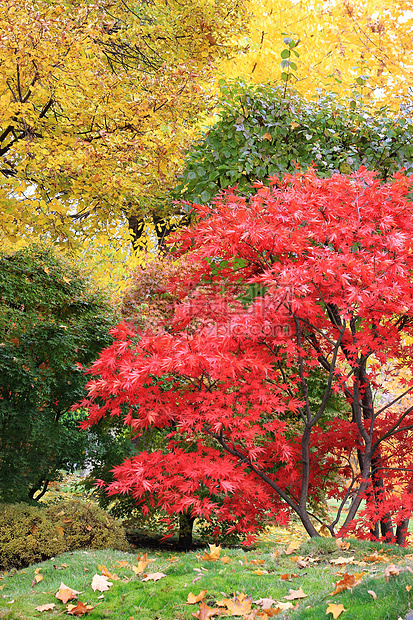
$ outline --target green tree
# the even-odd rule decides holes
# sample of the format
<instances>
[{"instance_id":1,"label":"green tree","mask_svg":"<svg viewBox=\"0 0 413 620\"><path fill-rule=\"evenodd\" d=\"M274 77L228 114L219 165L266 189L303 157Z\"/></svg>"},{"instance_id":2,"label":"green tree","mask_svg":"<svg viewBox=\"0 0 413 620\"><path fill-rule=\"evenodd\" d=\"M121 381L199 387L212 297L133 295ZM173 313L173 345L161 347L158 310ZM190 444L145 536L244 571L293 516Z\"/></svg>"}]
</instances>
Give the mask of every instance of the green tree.
<instances>
[{"instance_id":1,"label":"green tree","mask_svg":"<svg viewBox=\"0 0 413 620\"><path fill-rule=\"evenodd\" d=\"M79 365L89 365L111 341L108 331L114 318L107 301L101 293L93 289L88 279L68 262L45 246L30 246L16 252L0 254L0 496L3 501L27 501L39 499L46 490L49 482L59 476L59 470L82 464L86 457L87 434L78 428L82 413L72 412L70 407L82 396L86 378Z\"/></svg>"},{"instance_id":2,"label":"green tree","mask_svg":"<svg viewBox=\"0 0 413 620\"><path fill-rule=\"evenodd\" d=\"M320 92L316 100L309 101L294 90L272 84L250 85L239 82L231 85L222 84L217 122L204 133L188 152L186 166L176 190L176 196L198 203L206 203L222 189L237 186L241 192L251 193L252 185L256 180L265 182L269 176L276 176L294 171L296 163L304 171L315 163L319 177L327 177L336 171L348 174L363 165L377 172L385 180L403 166L409 171L413 166L413 123L408 114L393 114L385 106L379 109L367 106L357 97L345 102L332 93L324 94Z\"/></svg>"}]
</instances>

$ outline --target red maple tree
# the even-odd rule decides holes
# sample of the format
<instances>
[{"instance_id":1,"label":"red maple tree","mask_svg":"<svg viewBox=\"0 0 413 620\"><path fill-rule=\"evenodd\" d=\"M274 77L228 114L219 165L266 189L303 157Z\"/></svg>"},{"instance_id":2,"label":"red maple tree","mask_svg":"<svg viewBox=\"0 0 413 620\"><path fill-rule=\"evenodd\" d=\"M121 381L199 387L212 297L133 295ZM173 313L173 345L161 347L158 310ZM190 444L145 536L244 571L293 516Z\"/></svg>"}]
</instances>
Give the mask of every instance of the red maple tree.
<instances>
[{"instance_id":1,"label":"red maple tree","mask_svg":"<svg viewBox=\"0 0 413 620\"><path fill-rule=\"evenodd\" d=\"M248 200L232 190L221 195L211 206L194 206L198 224L175 239L175 250L186 257L187 270L180 276L175 273L165 285L179 300L162 329L137 330L124 323L112 331L114 342L90 369L89 398L81 404L89 409L88 426L107 414L122 416L138 435L150 426L167 431L166 449L141 452L118 467L108 493L131 494L144 508L150 504L171 513L190 511L193 516L216 514L221 521L234 521L233 528L253 536L263 515L285 522L291 512L296 513L310 536L316 536L322 524L334 535L355 532L360 536L379 536L379 525L384 539L403 543L413 500L411 435L413 428L413 407L403 407L403 399L413 388L412 382L405 380L404 393L386 395L383 368L395 375L413 363L413 204L408 197L413 181L401 172L385 185L364 169L353 175L319 179L314 171L272 179L269 188L257 182L255 194ZM323 372L323 390L315 403L310 382L315 372ZM320 509L329 497L338 501L337 515L329 521ZM328 406L334 393L344 395L348 409L335 411Z\"/></svg>"}]
</instances>

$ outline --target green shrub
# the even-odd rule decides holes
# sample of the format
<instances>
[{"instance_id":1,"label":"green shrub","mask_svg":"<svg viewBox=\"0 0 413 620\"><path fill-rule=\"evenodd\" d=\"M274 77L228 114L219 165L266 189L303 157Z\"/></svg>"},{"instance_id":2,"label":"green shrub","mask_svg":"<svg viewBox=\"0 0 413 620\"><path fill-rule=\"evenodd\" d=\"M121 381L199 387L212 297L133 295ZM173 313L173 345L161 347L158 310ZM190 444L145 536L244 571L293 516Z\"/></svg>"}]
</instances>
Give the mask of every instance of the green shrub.
<instances>
[{"instance_id":1,"label":"green shrub","mask_svg":"<svg viewBox=\"0 0 413 620\"><path fill-rule=\"evenodd\" d=\"M66 551L66 545L63 535L58 526L54 524L47 516L44 510L25 504L0 504L0 569L5 570L12 568L21 568L30 564L41 561Z\"/></svg>"},{"instance_id":2,"label":"green shrub","mask_svg":"<svg viewBox=\"0 0 413 620\"><path fill-rule=\"evenodd\" d=\"M129 548L123 527L119 525L116 520L95 504L78 501L64 501L55 505L47 507L45 511L48 517L62 529L66 547L66 552L84 548L92 548L96 549L109 548L124 550Z\"/></svg>"}]
</instances>

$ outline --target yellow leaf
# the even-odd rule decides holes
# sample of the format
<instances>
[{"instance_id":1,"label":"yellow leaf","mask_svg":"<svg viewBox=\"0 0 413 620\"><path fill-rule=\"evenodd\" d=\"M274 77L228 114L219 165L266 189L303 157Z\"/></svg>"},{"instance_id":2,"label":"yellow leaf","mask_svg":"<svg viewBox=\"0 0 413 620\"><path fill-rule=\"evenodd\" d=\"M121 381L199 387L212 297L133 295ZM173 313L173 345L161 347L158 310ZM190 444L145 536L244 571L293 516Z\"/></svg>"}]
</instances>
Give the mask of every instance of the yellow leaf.
<instances>
[{"instance_id":1,"label":"yellow leaf","mask_svg":"<svg viewBox=\"0 0 413 620\"><path fill-rule=\"evenodd\" d=\"M222 563L227 564L231 562L231 558L228 556L223 556L220 560Z\"/></svg>"},{"instance_id":2,"label":"yellow leaf","mask_svg":"<svg viewBox=\"0 0 413 620\"><path fill-rule=\"evenodd\" d=\"M326 613L327 614L331 613L333 616L334 620L336 620L343 612L347 611L342 604L338 604L330 603L328 607Z\"/></svg>"},{"instance_id":3,"label":"yellow leaf","mask_svg":"<svg viewBox=\"0 0 413 620\"><path fill-rule=\"evenodd\" d=\"M44 271L47 275L48 273L49 275L50 271L48 267L44 267Z\"/></svg>"},{"instance_id":4,"label":"yellow leaf","mask_svg":"<svg viewBox=\"0 0 413 620\"><path fill-rule=\"evenodd\" d=\"M406 589L409 593L412 588L412 585L406 585Z\"/></svg>"},{"instance_id":5,"label":"yellow leaf","mask_svg":"<svg viewBox=\"0 0 413 620\"><path fill-rule=\"evenodd\" d=\"M187 601L188 604L195 604L203 600L204 599L207 592L207 590L203 590L197 595L195 595L191 592L188 594Z\"/></svg>"},{"instance_id":6,"label":"yellow leaf","mask_svg":"<svg viewBox=\"0 0 413 620\"><path fill-rule=\"evenodd\" d=\"M76 595L80 593L66 586L62 581L59 588L59 590L55 596L65 604L66 604L67 601L71 599L76 598Z\"/></svg>"},{"instance_id":7,"label":"yellow leaf","mask_svg":"<svg viewBox=\"0 0 413 620\"><path fill-rule=\"evenodd\" d=\"M270 133L268 132L266 132L262 137L263 140L267 140L271 142L272 141L272 137Z\"/></svg>"},{"instance_id":8,"label":"yellow leaf","mask_svg":"<svg viewBox=\"0 0 413 620\"><path fill-rule=\"evenodd\" d=\"M216 546L215 544L211 544L209 545L210 549L210 553L204 552L204 554L201 558L202 560L207 561L214 561L218 560L220 555L221 549L221 545Z\"/></svg>"},{"instance_id":9,"label":"yellow leaf","mask_svg":"<svg viewBox=\"0 0 413 620\"><path fill-rule=\"evenodd\" d=\"M286 555L290 555L300 547L301 543L300 541L293 541L291 542L290 542L288 547L285 552Z\"/></svg>"}]
</instances>

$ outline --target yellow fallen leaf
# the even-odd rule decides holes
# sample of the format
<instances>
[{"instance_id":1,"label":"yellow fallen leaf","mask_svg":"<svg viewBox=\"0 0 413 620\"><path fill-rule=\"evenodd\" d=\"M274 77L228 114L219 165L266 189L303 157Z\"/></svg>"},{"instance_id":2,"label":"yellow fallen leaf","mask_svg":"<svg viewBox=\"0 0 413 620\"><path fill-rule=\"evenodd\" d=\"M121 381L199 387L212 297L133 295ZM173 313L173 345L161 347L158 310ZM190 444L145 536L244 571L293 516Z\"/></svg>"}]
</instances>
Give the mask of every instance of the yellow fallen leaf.
<instances>
[{"instance_id":1,"label":"yellow fallen leaf","mask_svg":"<svg viewBox=\"0 0 413 620\"><path fill-rule=\"evenodd\" d=\"M231 562L231 558L228 556L224 556L219 560L223 563L226 564Z\"/></svg>"},{"instance_id":2,"label":"yellow fallen leaf","mask_svg":"<svg viewBox=\"0 0 413 620\"><path fill-rule=\"evenodd\" d=\"M63 582L61 582L59 590L55 596L65 604L66 604L68 600L75 598L77 597L75 596L81 592L79 592L74 590L65 585Z\"/></svg>"},{"instance_id":3,"label":"yellow fallen leaf","mask_svg":"<svg viewBox=\"0 0 413 620\"><path fill-rule=\"evenodd\" d=\"M68 284L68 282L69 284L71 280L69 278L63 277L63 281Z\"/></svg>"},{"instance_id":4,"label":"yellow fallen leaf","mask_svg":"<svg viewBox=\"0 0 413 620\"><path fill-rule=\"evenodd\" d=\"M296 550L300 547L301 543L300 541L294 541L290 542L288 547L285 552L286 555L290 555Z\"/></svg>"},{"instance_id":5,"label":"yellow fallen leaf","mask_svg":"<svg viewBox=\"0 0 413 620\"><path fill-rule=\"evenodd\" d=\"M334 620L336 620L343 612L347 611L342 604L338 604L330 603L328 607L326 613L327 614L331 613L333 616Z\"/></svg>"},{"instance_id":6,"label":"yellow fallen leaf","mask_svg":"<svg viewBox=\"0 0 413 620\"><path fill-rule=\"evenodd\" d=\"M98 565L98 571L99 569L106 578L113 580L118 580L120 579L118 575L115 573L110 573L106 567L105 565Z\"/></svg>"},{"instance_id":7,"label":"yellow fallen leaf","mask_svg":"<svg viewBox=\"0 0 413 620\"><path fill-rule=\"evenodd\" d=\"M330 563L337 566L346 564L350 564L353 563L354 557L354 556L348 558L342 557L330 560Z\"/></svg>"},{"instance_id":8,"label":"yellow fallen leaf","mask_svg":"<svg viewBox=\"0 0 413 620\"><path fill-rule=\"evenodd\" d=\"M223 611L217 608L211 608L203 602L202 601L199 609L196 613L192 613L193 618L194 617L199 619L197 620L207 620L213 616L217 615Z\"/></svg>"},{"instance_id":9,"label":"yellow fallen leaf","mask_svg":"<svg viewBox=\"0 0 413 620\"><path fill-rule=\"evenodd\" d=\"M195 604L203 600L204 599L207 592L207 590L202 590L198 595L194 595L191 591L188 595L187 600L187 604Z\"/></svg>"},{"instance_id":10,"label":"yellow fallen leaf","mask_svg":"<svg viewBox=\"0 0 413 620\"><path fill-rule=\"evenodd\" d=\"M214 561L218 560L220 555L221 549L221 545L216 546L215 544L211 544L209 545L210 549L210 553L204 552L204 554L201 558L202 560L207 561Z\"/></svg>"},{"instance_id":11,"label":"yellow fallen leaf","mask_svg":"<svg viewBox=\"0 0 413 620\"><path fill-rule=\"evenodd\" d=\"M50 273L50 271L48 267L45 267L43 268L45 273L48 274Z\"/></svg>"},{"instance_id":12,"label":"yellow fallen leaf","mask_svg":"<svg viewBox=\"0 0 413 620\"><path fill-rule=\"evenodd\" d=\"M230 616L244 616L251 611L252 597L246 597L244 593L240 593L236 598L230 599L224 599L221 601L217 601L217 605L221 607L228 607L225 615Z\"/></svg>"},{"instance_id":13,"label":"yellow fallen leaf","mask_svg":"<svg viewBox=\"0 0 413 620\"><path fill-rule=\"evenodd\" d=\"M128 565L128 561L117 560L117 565L120 567L127 567Z\"/></svg>"},{"instance_id":14,"label":"yellow fallen leaf","mask_svg":"<svg viewBox=\"0 0 413 620\"><path fill-rule=\"evenodd\" d=\"M406 591L410 592L411 588L412 590L412 585L406 585L405 588L406 586Z\"/></svg>"},{"instance_id":15,"label":"yellow fallen leaf","mask_svg":"<svg viewBox=\"0 0 413 620\"><path fill-rule=\"evenodd\" d=\"M294 600L304 598L308 596L303 591L301 587L297 590L294 590L290 589L289 591L289 595L282 597L288 600Z\"/></svg>"}]
</instances>

